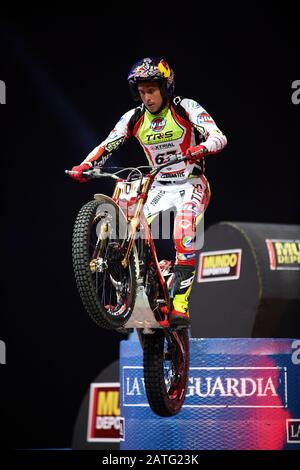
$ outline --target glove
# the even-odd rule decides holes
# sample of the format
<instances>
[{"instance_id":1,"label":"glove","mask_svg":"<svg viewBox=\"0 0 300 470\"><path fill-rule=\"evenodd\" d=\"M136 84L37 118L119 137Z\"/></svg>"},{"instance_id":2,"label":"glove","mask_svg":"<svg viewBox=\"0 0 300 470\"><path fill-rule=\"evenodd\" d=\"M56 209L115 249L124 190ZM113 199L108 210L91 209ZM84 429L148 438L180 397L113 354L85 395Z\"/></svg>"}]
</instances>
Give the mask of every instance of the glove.
<instances>
[{"instance_id":1,"label":"glove","mask_svg":"<svg viewBox=\"0 0 300 470\"><path fill-rule=\"evenodd\" d=\"M76 171L77 173L72 174L72 173L70 174L71 178L80 182L81 183L85 183L89 180L87 178L82 176L82 174L83 172L88 170L91 168L91 164L87 163L84 163L77 166L72 167L72 171Z\"/></svg>"},{"instance_id":2,"label":"glove","mask_svg":"<svg viewBox=\"0 0 300 470\"><path fill-rule=\"evenodd\" d=\"M196 145L198 146L190 147L188 148L186 152L186 156L189 162L190 163L194 163L197 161L201 160L204 156L208 154L208 152L207 148L203 145Z\"/></svg>"}]
</instances>

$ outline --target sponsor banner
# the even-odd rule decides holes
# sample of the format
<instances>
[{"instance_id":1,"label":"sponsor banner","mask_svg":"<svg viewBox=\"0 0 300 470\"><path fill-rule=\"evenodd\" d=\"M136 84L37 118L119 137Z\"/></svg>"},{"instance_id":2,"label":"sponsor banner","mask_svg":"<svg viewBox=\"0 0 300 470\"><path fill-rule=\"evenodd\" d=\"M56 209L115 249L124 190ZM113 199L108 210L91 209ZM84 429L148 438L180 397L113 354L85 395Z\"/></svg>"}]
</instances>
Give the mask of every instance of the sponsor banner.
<instances>
[{"instance_id":1,"label":"sponsor banner","mask_svg":"<svg viewBox=\"0 0 300 470\"><path fill-rule=\"evenodd\" d=\"M270 270L300 270L300 240L274 239L265 239L269 255L270 265Z\"/></svg>"},{"instance_id":2,"label":"sponsor banner","mask_svg":"<svg viewBox=\"0 0 300 470\"><path fill-rule=\"evenodd\" d=\"M120 415L120 383L93 383L90 387L90 394L87 438L88 442L119 442L124 439L124 419Z\"/></svg>"},{"instance_id":3,"label":"sponsor banner","mask_svg":"<svg viewBox=\"0 0 300 470\"><path fill-rule=\"evenodd\" d=\"M286 423L287 443L292 444L300 444L300 419L288 419L287 418Z\"/></svg>"},{"instance_id":4,"label":"sponsor banner","mask_svg":"<svg viewBox=\"0 0 300 470\"><path fill-rule=\"evenodd\" d=\"M244 367L190 367L190 371L189 382L185 401L184 408L288 408L287 367ZM124 366L122 370L122 405L125 407L148 407L144 384L143 369L141 366Z\"/></svg>"},{"instance_id":5,"label":"sponsor banner","mask_svg":"<svg viewBox=\"0 0 300 470\"><path fill-rule=\"evenodd\" d=\"M212 338L206 339L190 338L190 356L191 362L186 397L183 408L177 416L162 418L154 414L148 404L144 386L141 348L137 337L121 342L120 351L121 412L126 420L126 440L120 443L120 449L150 449L233 450L293 450L300 449L299 437L300 411L299 395L300 391L299 369L292 357L295 340L289 339L237 338Z\"/></svg>"},{"instance_id":6,"label":"sponsor banner","mask_svg":"<svg viewBox=\"0 0 300 470\"><path fill-rule=\"evenodd\" d=\"M200 256L198 272L198 282L205 282L238 279L240 275L240 271L242 251L241 249L232 249L228 250L224 250L208 252L204 252L200 253Z\"/></svg>"}]
</instances>

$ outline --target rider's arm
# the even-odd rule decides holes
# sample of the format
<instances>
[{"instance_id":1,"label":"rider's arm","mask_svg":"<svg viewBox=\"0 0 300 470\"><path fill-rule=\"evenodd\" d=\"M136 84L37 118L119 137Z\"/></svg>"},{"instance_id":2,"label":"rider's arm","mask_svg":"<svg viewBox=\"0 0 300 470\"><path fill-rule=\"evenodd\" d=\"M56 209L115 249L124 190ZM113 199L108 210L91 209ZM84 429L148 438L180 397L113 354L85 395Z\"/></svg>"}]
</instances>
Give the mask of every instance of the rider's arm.
<instances>
[{"instance_id":1,"label":"rider's arm","mask_svg":"<svg viewBox=\"0 0 300 470\"><path fill-rule=\"evenodd\" d=\"M180 103L180 104L184 109L190 121L193 126L200 134L203 140L200 144L206 148L209 154L215 154L219 152L226 146L227 142L227 138L218 127L213 119L201 105L195 101L187 98L183 98Z\"/></svg>"},{"instance_id":2,"label":"rider's arm","mask_svg":"<svg viewBox=\"0 0 300 470\"><path fill-rule=\"evenodd\" d=\"M135 111L135 109L132 109L124 114L110 133L107 138L90 152L82 163L92 164L95 162L99 161L104 164L104 163L114 151L118 149L130 136L129 122Z\"/></svg>"}]
</instances>

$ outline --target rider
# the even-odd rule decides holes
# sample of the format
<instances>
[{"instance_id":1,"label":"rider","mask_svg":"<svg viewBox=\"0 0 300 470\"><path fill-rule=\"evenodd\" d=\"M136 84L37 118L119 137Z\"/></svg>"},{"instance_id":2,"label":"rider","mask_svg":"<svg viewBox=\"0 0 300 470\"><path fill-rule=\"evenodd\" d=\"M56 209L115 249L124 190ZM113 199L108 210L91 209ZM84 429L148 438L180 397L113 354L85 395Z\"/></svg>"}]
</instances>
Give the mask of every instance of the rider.
<instances>
[{"instance_id":1,"label":"rider","mask_svg":"<svg viewBox=\"0 0 300 470\"><path fill-rule=\"evenodd\" d=\"M186 154L187 160L166 167L158 173L150 190L144 211L149 223L158 213L173 207L177 208L174 223L174 237L176 252L174 284L171 293L173 307L169 317L171 325L189 326L189 317L188 302L195 274L195 239L196 225L200 220L209 202L210 196L209 184L204 175L204 157L221 151L227 145L227 140L212 118L202 106L194 100L174 95L174 72L164 59L147 57L137 62L132 68L128 76L129 86L134 100L142 103L124 114L106 139L90 153L81 164L72 168L76 173L71 174L72 178L81 182L87 182L82 173L99 161L103 164L115 149L116 150L131 136L136 137L143 148L150 165L156 166L166 162L172 153Z\"/></svg>"}]
</instances>

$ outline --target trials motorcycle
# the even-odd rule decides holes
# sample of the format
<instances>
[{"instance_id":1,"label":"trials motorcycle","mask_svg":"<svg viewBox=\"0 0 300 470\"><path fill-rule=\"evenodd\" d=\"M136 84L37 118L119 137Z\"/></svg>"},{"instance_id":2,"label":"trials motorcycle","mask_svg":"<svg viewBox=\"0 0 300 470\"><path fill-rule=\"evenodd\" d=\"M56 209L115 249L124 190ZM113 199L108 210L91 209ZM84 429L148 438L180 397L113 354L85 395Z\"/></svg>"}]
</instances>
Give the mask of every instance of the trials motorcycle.
<instances>
[{"instance_id":1,"label":"trials motorcycle","mask_svg":"<svg viewBox=\"0 0 300 470\"><path fill-rule=\"evenodd\" d=\"M158 261L150 226L143 213L143 207L155 177L162 168L184 160L185 156L177 154L169 157L168 162L155 167L141 166L134 168L123 168L113 173L106 172L99 166L84 172L83 176L89 179L113 178L116 182L112 197L102 194L94 194L94 200L87 203L80 209L74 224L72 250L73 266L77 287L83 304L90 317L102 328L128 333L135 327L143 350L144 383L149 405L154 412L161 416L173 416L181 410L185 397L187 387L189 366L189 332L187 328L171 328L168 319L168 315L173 305L169 294L174 280L174 263L166 260ZM127 177L119 177L124 172L128 172Z\"/></svg>"}]
</instances>

